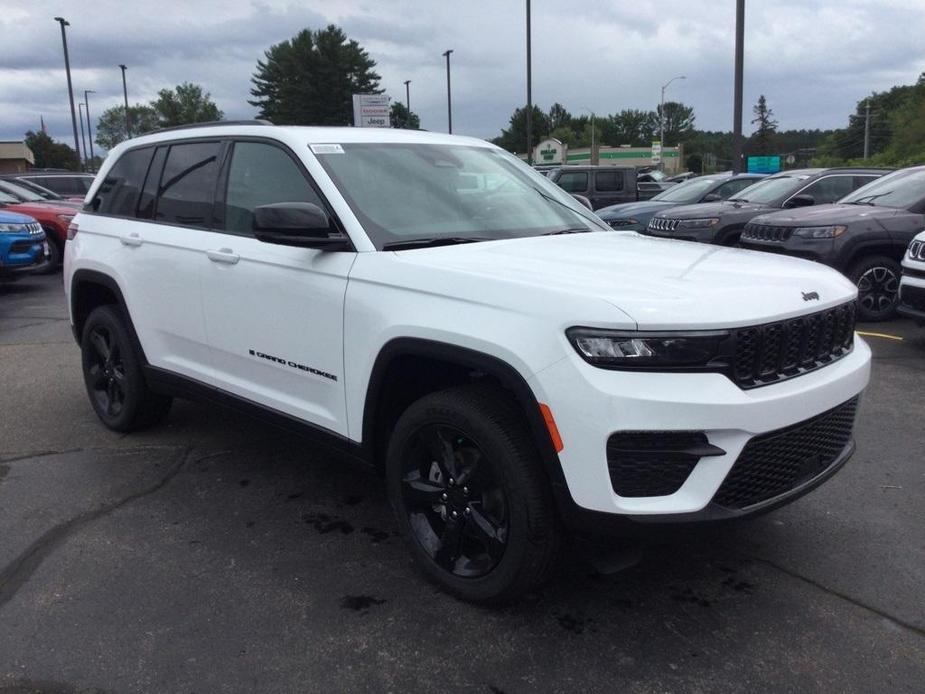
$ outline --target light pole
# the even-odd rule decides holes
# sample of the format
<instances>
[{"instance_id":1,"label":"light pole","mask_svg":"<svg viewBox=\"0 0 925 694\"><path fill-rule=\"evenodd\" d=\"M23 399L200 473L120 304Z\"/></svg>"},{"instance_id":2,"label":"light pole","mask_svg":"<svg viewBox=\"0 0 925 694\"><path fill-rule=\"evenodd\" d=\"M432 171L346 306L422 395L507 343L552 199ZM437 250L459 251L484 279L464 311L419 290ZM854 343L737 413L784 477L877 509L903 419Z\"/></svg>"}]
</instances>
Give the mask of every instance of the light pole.
<instances>
[{"instance_id":1,"label":"light pole","mask_svg":"<svg viewBox=\"0 0 925 694\"><path fill-rule=\"evenodd\" d=\"M452 117L451 94L450 65L450 55L454 50L449 49L442 54L446 59L447 81L447 92L448 114L448 130L449 134L452 134Z\"/></svg>"},{"instance_id":2,"label":"light pole","mask_svg":"<svg viewBox=\"0 0 925 694\"><path fill-rule=\"evenodd\" d=\"M54 20L59 22L61 31L65 64L70 105L72 120L72 125L76 151L78 156L78 160L80 160L80 143L78 137L77 117L74 102L67 44L65 27L69 26L69 22L62 17L55 17Z\"/></svg>"},{"instance_id":3,"label":"light pole","mask_svg":"<svg viewBox=\"0 0 925 694\"><path fill-rule=\"evenodd\" d=\"M745 0L737 0L736 5L735 56L734 71L734 112L733 135L733 154L732 169L733 173L742 173L743 140L742 133L744 45L744 24Z\"/></svg>"},{"instance_id":4,"label":"light pole","mask_svg":"<svg viewBox=\"0 0 925 694\"><path fill-rule=\"evenodd\" d=\"M406 107L409 113L409 118L411 113L410 104L410 86L411 80L404 80L404 84L406 88Z\"/></svg>"},{"instance_id":5,"label":"light pole","mask_svg":"<svg viewBox=\"0 0 925 694\"><path fill-rule=\"evenodd\" d=\"M80 128L80 135L83 148L83 156L81 157L78 151L79 158L83 163L82 170L87 171L87 150L83 124L83 109L84 105L82 102L78 102L78 113Z\"/></svg>"},{"instance_id":6,"label":"light pole","mask_svg":"<svg viewBox=\"0 0 925 694\"><path fill-rule=\"evenodd\" d=\"M526 0L526 37L527 101L526 124L526 139L527 161L529 165L533 165L532 148L532 88L531 59L531 4L530 0Z\"/></svg>"},{"instance_id":7,"label":"light pole","mask_svg":"<svg viewBox=\"0 0 925 694\"><path fill-rule=\"evenodd\" d=\"M131 132L129 110L127 95L126 74L127 65L121 64L117 67L121 68L122 75L124 99L125 114L125 121L126 135L127 139L131 138Z\"/></svg>"},{"instance_id":8,"label":"light pole","mask_svg":"<svg viewBox=\"0 0 925 694\"><path fill-rule=\"evenodd\" d=\"M88 93L95 93L95 90L84 90L84 103L87 122L87 136L90 148L90 161L92 166L92 161L95 157L93 147L92 130L90 122L90 118L88 98Z\"/></svg>"},{"instance_id":9,"label":"light pole","mask_svg":"<svg viewBox=\"0 0 925 694\"><path fill-rule=\"evenodd\" d=\"M664 124L665 118L664 114L665 92L668 86L673 82L680 79L686 79L686 76L676 76L661 87L661 97L659 113L659 129L660 145L662 149L659 160L659 169L664 170L664 150L665 146L664 137Z\"/></svg>"},{"instance_id":10,"label":"light pole","mask_svg":"<svg viewBox=\"0 0 925 694\"><path fill-rule=\"evenodd\" d=\"M593 166L595 163L595 114L592 110L587 107L582 107L582 110L586 111L590 114L591 118L591 143L590 162Z\"/></svg>"}]
</instances>

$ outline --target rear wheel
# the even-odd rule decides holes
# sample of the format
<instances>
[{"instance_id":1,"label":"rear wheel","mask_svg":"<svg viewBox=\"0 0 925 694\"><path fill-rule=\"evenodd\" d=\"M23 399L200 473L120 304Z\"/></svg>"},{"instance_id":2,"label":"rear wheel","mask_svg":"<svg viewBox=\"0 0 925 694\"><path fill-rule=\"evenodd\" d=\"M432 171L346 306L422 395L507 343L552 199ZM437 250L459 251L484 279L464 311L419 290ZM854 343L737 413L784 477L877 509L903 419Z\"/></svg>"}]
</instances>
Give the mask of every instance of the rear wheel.
<instances>
[{"instance_id":1,"label":"rear wheel","mask_svg":"<svg viewBox=\"0 0 925 694\"><path fill-rule=\"evenodd\" d=\"M61 242L58 241L54 231L47 229L45 230L48 249L48 260L47 264L43 270L41 270L41 274L52 274L60 270L63 259L63 248Z\"/></svg>"},{"instance_id":2,"label":"rear wheel","mask_svg":"<svg viewBox=\"0 0 925 694\"><path fill-rule=\"evenodd\" d=\"M873 256L863 259L855 264L849 273L850 278L858 287L858 318L862 321L876 322L889 319L894 316L898 302L898 293L902 270L898 262L886 256Z\"/></svg>"},{"instance_id":3,"label":"rear wheel","mask_svg":"<svg viewBox=\"0 0 925 694\"><path fill-rule=\"evenodd\" d=\"M516 409L500 389L478 386L466 386L428 395L411 405L400 418L390 440L386 465L390 500L416 560L426 575L447 591L468 601L489 602L509 600L540 585L550 575L561 539L549 486L533 443Z\"/></svg>"},{"instance_id":4,"label":"rear wheel","mask_svg":"<svg viewBox=\"0 0 925 694\"><path fill-rule=\"evenodd\" d=\"M81 343L83 372L87 392L92 406L98 417L107 427L116 431L127 432L147 427L161 420L167 413L171 404L171 398L151 392L144 379L139 358L134 349L122 315L116 307L106 305L96 308L89 315L84 326Z\"/></svg>"}]
</instances>

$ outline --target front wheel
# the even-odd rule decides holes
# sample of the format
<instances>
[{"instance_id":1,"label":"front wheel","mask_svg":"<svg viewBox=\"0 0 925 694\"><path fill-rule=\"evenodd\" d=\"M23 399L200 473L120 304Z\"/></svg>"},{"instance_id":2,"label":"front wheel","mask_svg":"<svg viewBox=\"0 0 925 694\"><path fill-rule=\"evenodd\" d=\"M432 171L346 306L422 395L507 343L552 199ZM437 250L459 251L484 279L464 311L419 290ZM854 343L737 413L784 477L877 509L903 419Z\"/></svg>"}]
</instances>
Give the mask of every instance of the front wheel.
<instances>
[{"instance_id":1,"label":"front wheel","mask_svg":"<svg viewBox=\"0 0 925 694\"><path fill-rule=\"evenodd\" d=\"M389 498L419 566L430 579L455 596L475 602L496 602L510 600L540 585L551 574L560 542L560 531L549 486L534 445L517 410L500 389L474 385L429 394L411 405L398 420L389 444L386 465Z\"/></svg>"},{"instance_id":2,"label":"front wheel","mask_svg":"<svg viewBox=\"0 0 925 694\"><path fill-rule=\"evenodd\" d=\"M873 256L860 261L849 271L849 277L858 287L858 318L862 321L873 322L886 320L894 317L898 300L898 292L902 272L899 263L887 256Z\"/></svg>"}]
</instances>

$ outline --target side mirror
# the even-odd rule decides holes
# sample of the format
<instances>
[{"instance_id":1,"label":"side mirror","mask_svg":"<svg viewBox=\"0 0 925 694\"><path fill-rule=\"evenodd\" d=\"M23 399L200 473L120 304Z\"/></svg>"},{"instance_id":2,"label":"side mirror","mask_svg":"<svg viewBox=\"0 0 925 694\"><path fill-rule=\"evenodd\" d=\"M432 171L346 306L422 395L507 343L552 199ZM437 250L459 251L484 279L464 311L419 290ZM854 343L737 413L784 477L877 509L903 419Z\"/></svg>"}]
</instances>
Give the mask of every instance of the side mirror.
<instances>
[{"instance_id":1,"label":"side mirror","mask_svg":"<svg viewBox=\"0 0 925 694\"><path fill-rule=\"evenodd\" d=\"M349 239L332 227L331 221L325 211L313 203L297 202L284 202L259 206L254 209L253 228L255 236L261 242L333 251L348 250L352 248Z\"/></svg>"},{"instance_id":2,"label":"side mirror","mask_svg":"<svg viewBox=\"0 0 925 694\"><path fill-rule=\"evenodd\" d=\"M808 194L800 194L792 197L785 202L783 208L796 208L808 206L812 206L816 204L814 197Z\"/></svg>"},{"instance_id":3,"label":"side mirror","mask_svg":"<svg viewBox=\"0 0 925 694\"><path fill-rule=\"evenodd\" d=\"M722 196L716 193L710 193L703 197L702 202L718 202L723 200Z\"/></svg>"},{"instance_id":4,"label":"side mirror","mask_svg":"<svg viewBox=\"0 0 925 694\"><path fill-rule=\"evenodd\" d=\"M588 209L593 211L592 205L589 199L582 195L576 194L572 194L572 198L573 197Z\"/></svg>"}]
</instances>

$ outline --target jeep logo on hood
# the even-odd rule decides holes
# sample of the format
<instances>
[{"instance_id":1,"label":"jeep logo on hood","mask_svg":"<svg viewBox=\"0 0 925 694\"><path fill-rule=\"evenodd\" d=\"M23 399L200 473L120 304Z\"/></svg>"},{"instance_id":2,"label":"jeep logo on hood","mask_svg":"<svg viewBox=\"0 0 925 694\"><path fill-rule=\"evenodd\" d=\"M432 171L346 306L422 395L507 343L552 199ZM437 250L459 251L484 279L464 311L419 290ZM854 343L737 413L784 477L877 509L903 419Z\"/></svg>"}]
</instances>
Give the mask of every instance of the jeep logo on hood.
<instances>
[{"instance_id":1,"label":"jeep logo on hood","mask_svg":"<svg viewBox=\"0 0 925 694\"><path fill-rule=\"evenodd\" d=\"M820 298L819 293L814 291L812 292L802 292L802 296L804 301L809 301L814 300L818 301Z\"/></svg>"}]
</instances>

